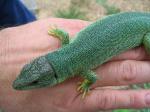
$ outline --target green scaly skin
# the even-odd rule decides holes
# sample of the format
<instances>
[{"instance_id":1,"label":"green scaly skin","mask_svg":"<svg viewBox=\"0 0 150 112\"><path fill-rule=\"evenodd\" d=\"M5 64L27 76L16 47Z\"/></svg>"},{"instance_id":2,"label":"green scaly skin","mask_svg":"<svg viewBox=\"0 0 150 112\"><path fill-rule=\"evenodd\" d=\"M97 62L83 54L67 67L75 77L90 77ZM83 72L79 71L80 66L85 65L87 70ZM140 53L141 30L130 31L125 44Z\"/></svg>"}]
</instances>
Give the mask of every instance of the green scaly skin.
<instances>
[{"instance_id":1,"label":"green scaly skin","mask_svg":"<svg viewBox=\"0 0 150 112\"><path fill-rule=\"evenodd\" d=\"M62 40L64 46L56 51L37 58L30 63L24 66L20 74L14 82L13 85L14 88L20 90L24 90L44 87L49 86L53 86L66 80L67 79L76 75L81 76L85 79L80 85L78 89L79 91L83 92L83 97L88 92L89 88L96 80L96 74L93 72L91 70L108 61L113 57L132 48L139 46L143 44L145 48L149 53L150 49L150 13L134 12L125 12L127 13L122 13L109 16L101 20L99 20L88 26L79 32L75 37L75 39L68 44L67 43L69 37L67 33L62 30L58 29L52 29L49 33L53 35Z\"/></svg>"}]
</instances>

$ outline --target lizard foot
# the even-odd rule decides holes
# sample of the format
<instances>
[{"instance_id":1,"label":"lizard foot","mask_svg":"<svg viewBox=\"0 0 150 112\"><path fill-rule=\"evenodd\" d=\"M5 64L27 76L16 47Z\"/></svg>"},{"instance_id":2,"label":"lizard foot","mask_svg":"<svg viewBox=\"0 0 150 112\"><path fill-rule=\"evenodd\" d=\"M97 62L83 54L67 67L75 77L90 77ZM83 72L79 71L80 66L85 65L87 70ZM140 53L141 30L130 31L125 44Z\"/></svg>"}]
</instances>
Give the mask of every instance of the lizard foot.
<instances>
[{"instance_id":1,"label":"lizard foot","mask_svg":"<svg viewBox=\"0 0 150 112\"><path fill-rule=\"evenodd\" d=\"M80 91L78 92L82 93L82 98L84 99L87 94L88 94L91 83L89 80L86 79L82 82L80 82L78 83L79 87L78 86L77 91Z\"/></svg>"},{"instance_id":2,"label":"lizard foot","mask_svg":"<svg viewBox=\"0 0 150 112\"><path fill-rule=\"evenodd\" d=\"M55 26L51 27L48 31L48 34L57 38L61 40L62 47L63 46L64 46L68 44L69 44L69 34L65 31L63 29L59 29Z\"/></svg>"},{"instance_id":3,"label":"lizard foot","mask_svg":"<svg viewBox=\"0 0 150 112\"><path fill-rule=\"evenodd\" d=\"M53 27L52 25L48 31L48 34L53 36L56 37L57 35L57 26L55 24Z\"/></svg>"}]
</instances>

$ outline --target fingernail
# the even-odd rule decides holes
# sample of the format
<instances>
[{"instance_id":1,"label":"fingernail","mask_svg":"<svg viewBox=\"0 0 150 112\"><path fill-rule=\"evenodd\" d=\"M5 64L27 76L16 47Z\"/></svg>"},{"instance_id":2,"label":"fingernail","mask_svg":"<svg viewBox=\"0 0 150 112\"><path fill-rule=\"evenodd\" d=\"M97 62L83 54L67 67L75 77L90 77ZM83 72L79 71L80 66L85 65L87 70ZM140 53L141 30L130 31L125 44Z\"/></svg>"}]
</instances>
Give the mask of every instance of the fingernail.
<instances>
[{"instance_id":1,"label":"fingernail","mask_svg":"<svg viewBox=\"0 0 150 112\"><path fill-rule=\"evenodd\" d=\"M146 93L145 100L146 104L149 105L150 105L150 93L148 93L147 95Z\"/></svg>"}]
</instances>

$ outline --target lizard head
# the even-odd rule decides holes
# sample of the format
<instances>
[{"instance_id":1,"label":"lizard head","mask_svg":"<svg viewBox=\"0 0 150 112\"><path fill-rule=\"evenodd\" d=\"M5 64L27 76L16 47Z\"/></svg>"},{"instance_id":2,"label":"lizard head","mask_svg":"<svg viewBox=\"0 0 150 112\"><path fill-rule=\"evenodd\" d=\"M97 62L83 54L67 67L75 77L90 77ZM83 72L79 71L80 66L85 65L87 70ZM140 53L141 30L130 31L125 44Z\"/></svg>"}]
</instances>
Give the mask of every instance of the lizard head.
<instances>
[{"instance_id":1,"label":"lizard head","mask_svg":"<svg viewBox=\"0 0 150 112\"><path fill-rule=\"evenodd\" d=\"M22 69L19 75L13 83L13 88L19 90L26 90L30 89L39 88L43 87L50 86L57 84L57 78L55 73L51 66L48 62L46 58L43 56L38 58L37 58L30 63L25 65Z\"/></svg>"}]
</instances>

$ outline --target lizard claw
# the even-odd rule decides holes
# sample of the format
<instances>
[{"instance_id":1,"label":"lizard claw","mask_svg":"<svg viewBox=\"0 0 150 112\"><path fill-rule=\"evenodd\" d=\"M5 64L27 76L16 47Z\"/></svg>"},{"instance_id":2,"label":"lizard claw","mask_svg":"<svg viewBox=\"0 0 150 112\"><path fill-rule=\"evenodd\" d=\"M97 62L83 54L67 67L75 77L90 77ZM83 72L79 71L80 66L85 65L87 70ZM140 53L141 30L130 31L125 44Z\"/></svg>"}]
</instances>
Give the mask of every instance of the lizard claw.
<instances>
[{"instance_id":1,"label":"lizard claw","mask_svg":"<svg viewBox=\"0 0 150 112\"><path fill-rule=\"evenodd\" d=\"M90 88L89 82L86 78L82 83L80 82L78 83L79 87L78 86L77 91L80 91L78 92L82 93L82 99L84 99L89 91L89 86Z\"/></svg>"},{"instance_id":2,"label":"lizard claw","mask_svg":"<svg viewBox=\"0 0 150 112\"><path fill-rule=\"evenodd\" d=\"M56 35L57 26L55 24L53 27L52 25L48 31L48 34L53 36L57 36Z\"/></svg>"}]
</instances>

